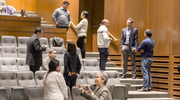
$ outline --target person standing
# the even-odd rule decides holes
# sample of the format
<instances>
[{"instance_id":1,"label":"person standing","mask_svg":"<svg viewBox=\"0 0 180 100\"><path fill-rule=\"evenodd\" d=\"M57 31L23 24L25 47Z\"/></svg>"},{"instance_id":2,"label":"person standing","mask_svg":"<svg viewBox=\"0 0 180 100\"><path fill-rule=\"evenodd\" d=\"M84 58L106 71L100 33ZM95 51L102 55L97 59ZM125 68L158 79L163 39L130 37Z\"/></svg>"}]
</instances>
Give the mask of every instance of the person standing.
<instances>
[{"instance_id":1,"label":"person standing","mask_svg":"<svg viewBox=\"0 0 180 100\"><path fill-rule=\"evenodd\" d=\"M136 51L141 52L141 66L142 74L144 79L143 83L143 87L140 89L137 90L140 92L151 90L151 65L153 61L152 57L153 58L154 41L151 37L152 35L152 31L149 29L147 29L144 34L144 35L146 39L142 41L142 42L138 48L133 50L135 51L136 53Z\"/></svg>"},{"instance_id":2,"label":"person standing","mask_svg":"<svg viewBox=\"0 0 180 100\"><path fill-rule=\"evenodd\" d=\"M82 59L83 58L85 58L85 45L84 41L85 43L85 39L87 36L88 22L88 20L87 19L89 14L88 11L82 11L81 15L81 19L82 19L79 24L78 24L76 28L77 28L78 32L78 36L77 45L81 50Z\"/></svg>"},{"instance_id":3,"label":"person standing","mask_svg":"<svg viewBox=\"0 0 180 100\"><path fill-rule=\"evenodd\" d=\"M138 29L133 27L132 28L133 20L132 18L128 18L127 23L127 28L122 29L121 42L121 46L123 57L123 73L122 78L126 78L127 70L128 56L129 54L131 59L132 73L132 78L135 79L136 79L136 66L135 55L135 51L134 53L133 49L138 47Z\"/></svg>"},{"instance_id":4,"label":"person standing","mask_svg":"<svg viewBox=\"0 0 180 100\"><path fill-rule=\"evenodd\" d=\"M67 46L68 46L67 49L67 51L64 55L64 73L63 71L64 78L66 82L66 85L70 87L71 90L72 88L72 87L76 85L76 82L77 76L80 72L81 68L81 65L79 57L76 53L76 47L74 43L70 42L69 42Z\"/></svg>"},{"instance_id":5,"label":"person standing","mask_svg":"<svg viewBox=\"0 0 180 100\"><path fill-rule=\"evenodd\" d=\"M68 1L64 1L62 5L62 7L56 9L53 13L52 18L55 24L56 24L56 28L67 28L67 31L70 26L71 22L71 17L69 11L67 9L69 6L69 2Z\"/></svg>"},{"instance_id":6,"label":"person standing","mask_svg":"<svg viewBox=\"0 0 180 100\"><path fill-rule=\"evenodd\" d=\"M46 50L47 46L41 46L39 38L40 39L43 35L43 29L42 29L39 27L37 27L34 32L34 33L30 38L30 39L27 44L27 51L26 60L26 64L30 66L30 72L31 70L34 74L38 69L39 71L40 66L42 66L42 52Z\"/></svg>"},{"instance_id":7,"label":"person standing","mask_svg":"<svg viewBox=\"0 0 180 100\"><path fill-rule=\"evenodd\" d=\"M109 52L108 49L110 43L112 39L110 38L109 37L108 29L109 23L110 22L106 19L103 19L99 28L97 31L97 39L98 49L100 56L100 62L99 67L100 65L100 70L105 70L106 64L108 57Z\"/></svg>"}]
</instances>

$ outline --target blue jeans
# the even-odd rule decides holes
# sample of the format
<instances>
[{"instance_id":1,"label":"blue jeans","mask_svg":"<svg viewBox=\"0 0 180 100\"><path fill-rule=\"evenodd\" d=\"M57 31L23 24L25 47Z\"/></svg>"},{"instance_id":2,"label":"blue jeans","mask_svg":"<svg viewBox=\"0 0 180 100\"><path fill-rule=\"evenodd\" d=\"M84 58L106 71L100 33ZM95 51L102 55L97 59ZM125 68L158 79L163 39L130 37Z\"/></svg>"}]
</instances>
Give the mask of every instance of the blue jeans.
<instances>
[{"instance_id":1,"label":"blue jeans","mask_svg":"<svg viewBox=\"0 0 180 100\"><path fill-rule=\"evenodd\" d=\"M100 63L99 64L100 70L105 70L106 64L108 58L108 54L109 54L108 48L98 48L98 49L100 56Z\"/></svg>"},{"instance_id":2,"label":"blue jeans","mask_svg":"<svg viewBox=\"0 0 180 100\"><path fill-rule=\"evenodd\" d=\"M147 90L150 89L151 89L151 84L152 80L151 79L151 65L153 61L153 59L148 57L141 57L141 66L142 74L144 79L143 84L143 89Z\"/></svg>"}]
</instances>

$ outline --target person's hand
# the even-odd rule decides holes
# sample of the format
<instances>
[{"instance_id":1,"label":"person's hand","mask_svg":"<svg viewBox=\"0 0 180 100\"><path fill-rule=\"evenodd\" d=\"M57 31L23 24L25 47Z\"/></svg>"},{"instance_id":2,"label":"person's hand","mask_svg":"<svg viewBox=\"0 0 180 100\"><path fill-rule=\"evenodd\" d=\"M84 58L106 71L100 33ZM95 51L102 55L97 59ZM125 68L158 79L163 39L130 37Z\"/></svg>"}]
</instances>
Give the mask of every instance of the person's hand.
<instances>
[{"instance_id":1,"label":"person's hand","mask_svg":"<svg viewBox=\"0 0 180 100\"><path fill-rule=\"evenodd\" d=\"M45 48L47 48L47 45L44 45Z\"/></svg>"},{"instance_id":2,"label":"person's hand","mask_svg":"<svg viewBox=\"0 0 180 100\"><path fill-rule=\"evenodd\" d=\"M76 85L79 89L80 92L81 90L81 94L84 90L80 84L76 84Z\"/></svg>"},{"instance_id":3,"label":"person's hand","mask_svg":"<svg viewBox=\"0 0 180 100\"><path fill-rule=\"evenodd\" d=\"M112 40L112 38L109 38L110 43Z\"/></svg>"},{"instance_id":4,"label":"person's hand","mask_svg":"<svg viewBox=\"0 0 180 100\"><path fill-rule=\"evenodd\" d=\"M68 76L71 76L71 73L69 71Z\"/></svg>"},{"instance_id":5,"label":"person's hand","mask_svg":"<svg viewBox=\"0 0 180 100\"><path fill-rule=\"evenodd\" d=\"M141 49L141 53L144 53L144 49Z\"/></svg>"},{"instance_id":6,"label":"person's hand","mask_svg":"<svg viewBox=\"0 0 180 100\"><path fill-rule=\"evenodd\" d=\"M75 74L78 75L78 73Z\"/></svg>"},{"instance_id":7,"label":"person's hand","mask_svg":"<svg viewBox=\"0 0 180 100\"><path fill-rule=\"evenodd\" d=\"M56 25L59 23L55 22Z\"/></svg>"},{"instance_id":8,"label":"person's hand","mask_svg":"<svg viewBox=\"0 0 180 100\"><path fill-rule=\"evenodd\" d=\"M87 88L88 86L88 91L85 91L91 95L92 93L92 91L90 87L88 85Z\"/></svg>"},{"instance_id":9,"label":"person's hand","mask_svg":"<svg viewBox=\"0 0 180 100\"><path fill-rule=\"evenodd\" d=\"M135 48L132 49L134 50L132 51L137 52L137 49Z\"/></svg>"}]
</instances>

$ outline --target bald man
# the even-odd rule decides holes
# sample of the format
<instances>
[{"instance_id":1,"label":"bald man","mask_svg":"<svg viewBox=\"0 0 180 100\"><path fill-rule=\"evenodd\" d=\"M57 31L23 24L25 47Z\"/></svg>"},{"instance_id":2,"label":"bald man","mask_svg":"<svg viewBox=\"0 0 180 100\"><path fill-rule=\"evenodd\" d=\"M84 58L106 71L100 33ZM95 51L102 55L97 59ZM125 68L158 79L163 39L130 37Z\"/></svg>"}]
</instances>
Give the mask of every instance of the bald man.
<instances>
[{"instance_id":1,"label":"bald man","mask_svg":"<svg viewBox=\"0 0 180 100\"><path fill-rule=\"evenodd\" d=\"M106 19L103 19L99 28L97 31L97 39L98 49L100 56L100 65L99 63L100 70L105 70L107 60L109 52L108 49L110 43L112 39L110 38L109 37L108 29L109 23L110 22Z\"/></svg>"}]
</instances>

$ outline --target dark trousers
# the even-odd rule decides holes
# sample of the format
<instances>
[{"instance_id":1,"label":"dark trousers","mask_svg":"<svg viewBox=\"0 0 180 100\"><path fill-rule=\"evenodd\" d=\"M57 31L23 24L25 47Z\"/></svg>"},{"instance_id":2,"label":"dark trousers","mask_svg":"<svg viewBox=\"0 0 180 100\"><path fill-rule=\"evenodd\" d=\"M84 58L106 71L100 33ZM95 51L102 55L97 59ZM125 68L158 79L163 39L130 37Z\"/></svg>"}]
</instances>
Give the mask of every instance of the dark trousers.
<instances>
[{"instance_id":1,"label":"dark trousers","mask_svg":"<svg viewBox=\"0 0 180 100\"><path fill-rule=\"evenodd\" d=\"M69 76L66 74L64 74L64 78L66 82L66 85L71 88L70 89L72 89L72 87L76 85L76 83L77 75L75 74L71 76Z\"/></svg>"},{"instance_id":2,"label":"dark trousers","mask_svg":"<svg viewBox=\"0 0 180 100\"><path fill-rule=\"evenodd\" d=\"M82 58L85 58L85 54L86 50L85 51L85 46L84 39L85 41L85 36L81 37L78 37L77 44L78 48L79 47L81 51Z\"/></svg>"},{"instance_id":3,"label":"dark trousers","mask_svg":"<svg viewBox=\"0 0 180 100\"><path fill-rule=\"evenodd\" d=\"M66 28L68 31L69 27L67 26L61 26L57 24L56 27L57 28Z\"/></svg>"},{"instance_id":4,"label":"dark trousers","mask_svg":"<svg viewBox=\"0 0 180 100\"><path fill-rule=\"evenodd\" d=\"M100 54L100 62L99 67L100 65L100 70L105 70L106 64L108 58L108 54L109 54L108 48L98 48L98 50Z\"/></svg>"},{"instance_id":5,"label":"dark trousers","mask_svg":"<svg viewBox=\"0 0 180 100\"><path fill-rule=\"evenodd\" d=\"M35 72L39 70L40 68L40 66L31 66L30 64L29 68L30 66L30 71L32 71L35 75Z\"/></svg>"}]
</instances>

